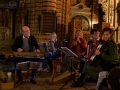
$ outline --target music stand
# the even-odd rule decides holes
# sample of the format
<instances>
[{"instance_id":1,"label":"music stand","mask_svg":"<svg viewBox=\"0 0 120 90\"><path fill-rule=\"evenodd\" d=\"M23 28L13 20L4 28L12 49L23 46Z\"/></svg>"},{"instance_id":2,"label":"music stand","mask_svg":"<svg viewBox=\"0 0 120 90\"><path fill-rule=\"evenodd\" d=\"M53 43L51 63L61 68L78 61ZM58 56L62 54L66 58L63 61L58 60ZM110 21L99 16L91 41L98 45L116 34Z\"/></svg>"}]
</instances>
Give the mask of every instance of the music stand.
<instances>
[{"instance_id":1,"label":"music stand","mask_svg":"<svg viewBox=\"0 0 120 90\"><path fill-rule=\"evenodd\" d=\"M27 74L26 79L31 79L37 82L36 80L29 75L30 70L33 69L37 69L42 65L40 63L42 62L38 62L38 60L40 57L38 53L33 53L19 52L13 52L14 57L16 58L20 58L23 60L17 60L19 61L15 60L15 69L17 71L17 66L18 66L19 69L22 70L27 70ZM20 84L23 80L21 80L16 86ZM38 59L34 61L33 60L33 59ZM40 83L42 87L42 85L44 84ZM16 62L17 64L16 66ZM31 59L32 59L32 60L31 61ZM15 77L16 77L16 76L15 75Z\"/></svg>"},{"instance_id":2,"label":"music stand","mask_svg":"<svg viewBox=\"0 0 120 90\"><path fill-rule=\"evenodd\" d=\"M77 59L78 57L76 54L66 47L61 47L61 49L59 49L59 50L69 57L70 57L71 63L71 78L67 81L65 83L59 90L61 90L70 80L71 82L72 76L72 58L76 57Z\"/></svg>"},{"instance_id":3,"label":"music stand","mask_svg":"<svg viewBox=\"0 0 120 90\"><path fill-rule=\"evenodd\" d=\"M66 47L61 47L60 51L61 51L65 54L70 57L77 57L78 59L78 56L76 54Z\"/></svg>"},{"instance_id":4,"label":"music stand","mask_svg":"<svg viewBox=\"0 0 120 90\"><path fill-rule=\"evenodd\" d=\"M66 55L71 58L70 61L71 59L71 78L58 90L62 90L63 87L70 81L71 81L72 77L72 59L74 57L78 58L78 56L76 54L66 47L61 47L60 51L64 53ZM82 86L83 87L87 90L88 90L86 87Z\"/></svg>"}]
</instances>

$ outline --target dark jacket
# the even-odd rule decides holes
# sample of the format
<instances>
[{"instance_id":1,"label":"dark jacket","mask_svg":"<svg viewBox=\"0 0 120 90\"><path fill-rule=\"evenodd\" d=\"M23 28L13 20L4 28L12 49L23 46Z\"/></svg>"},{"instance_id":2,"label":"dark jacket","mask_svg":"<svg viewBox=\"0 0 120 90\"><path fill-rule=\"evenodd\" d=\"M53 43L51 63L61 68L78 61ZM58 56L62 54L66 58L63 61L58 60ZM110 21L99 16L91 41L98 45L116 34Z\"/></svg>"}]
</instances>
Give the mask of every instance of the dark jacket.
<instances>
[{"instance_id":1,"label":"dark jacket","mask_svg":"<svg viewBox=\"0 0 120 90\"><path fill-rule=\"evenodd\" d=\"M18 36L14 42L14 43L11 48L12 48L12 51L17 51L18 48L22 48L23 44L23 35L19 35L21 36ZM30 35L29 38L28 42L30 47L30 50L28 51L32 52L34 48L37 49L39 49L39 45L38 45L37 41L33 35Z\"/></svg>"},{"instance_id":2,"label":"dark jacket","mask_svg":"<svg viewBox=\"0 0 120 90\"><path fill-rule=\"evenodd\" d=\"M105 43L103 47L105 47L103 48L104 50L100 52L102 53L100 55L102 60L100 65L101 65L104 70L108 70L114 67L119 63L118 52L117 46L113 39L111 38L106 42ZM105 49L108 50L106 52ZM107 49L105 48L107 48L109 49Z\"/></svg>"}]
</instances>

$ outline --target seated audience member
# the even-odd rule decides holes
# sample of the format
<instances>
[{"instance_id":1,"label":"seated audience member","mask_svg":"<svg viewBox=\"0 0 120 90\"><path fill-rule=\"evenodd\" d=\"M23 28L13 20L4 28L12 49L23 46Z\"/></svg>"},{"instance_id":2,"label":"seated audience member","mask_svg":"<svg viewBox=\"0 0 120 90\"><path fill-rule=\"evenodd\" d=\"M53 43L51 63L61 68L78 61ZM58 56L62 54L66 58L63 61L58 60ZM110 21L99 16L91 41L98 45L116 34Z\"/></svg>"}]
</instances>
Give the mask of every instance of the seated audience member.
<instances>
[{"instance_id":1,"label":"seated audience member","mask_svg":"<svg viewBox=\"0 0 120 90\"><path fill-rule=\"evenodd\" d=\"M74 57L75 58L71 57L73 58L66 56L68 55L65 55L62 62L66 65L71 69L71 60L73 65L73 66L76 70L78 67L78 65L80 61L83 57L85 53L87 45L87 43L85 39L83 38L83 34L81 30L77 30L75 34L75 37L72 41L70 48L70 50L74 52L74 53L78 55L78 58ZM63 72L66 70L63 68L60 70Z\"/></svg>"},{"instance_id":2,"label":"seated audience member","mask_svg":"<svg viewBox=\"0 0 120 90\"><path fill-rule=\"evenodd\" d=\"M117 46L112 37L113 33L113 30L110 28L104 28L102 32L102 40L103 40L101 49L100 50L96 49L95 48L95 52L94 52L97 57L98 57L97 60L99 63L99 65L97 62L97 65L92 63L86 62L85 63L83 70L80 77L79 76L78 80L71 85L73 87L79 87L83 86L83 81L85 78L87 74L91 76L91 78L94 78L92 79L97 80L98 78L98 73L102 71L108 71L112 68L118 65L119 59L118 60L118 55Z\"/></svg>"},{"instance_id":3,"label":"seated audience member","mask_svg":"<svg viewBox=\"0 0 120 90\"><path fill-rule=\"evenodd\" d=\"M57 40L57 37L56 32L55 34L54 32L50 34L50 40L47 44L47 54L45 55L45 59L47 62L49 66L49 71L50 73L53 68L52 61L53 60L56 58L60 57L61 55L59 48L61 47L61 41Z\"/></svg>"},{"instance_id":4,"label":"seated audience member","mask_svg":"<svg viewBox=\"0 0 120 90\"><path fill-rule=\"evenodd\" d=\"M22 35L18 36L15 41L12 47L13 52L14 51L21 52L40 52L38 43L37 42L37 41L34 36L30 35L30 30L28 26L23 26L22 29ZM36 77L36 72L37 70L36 69L32 69L31 76L33 79L32 79L29 81L33 84L34 84L38 83L34 80L33 81L34 78L35 75ZM17 73L18 79L17 83L21 82L22 78L21 70L17 70ZM33 60L34 62L34 59Z\"/></svg>"}]
</instances>

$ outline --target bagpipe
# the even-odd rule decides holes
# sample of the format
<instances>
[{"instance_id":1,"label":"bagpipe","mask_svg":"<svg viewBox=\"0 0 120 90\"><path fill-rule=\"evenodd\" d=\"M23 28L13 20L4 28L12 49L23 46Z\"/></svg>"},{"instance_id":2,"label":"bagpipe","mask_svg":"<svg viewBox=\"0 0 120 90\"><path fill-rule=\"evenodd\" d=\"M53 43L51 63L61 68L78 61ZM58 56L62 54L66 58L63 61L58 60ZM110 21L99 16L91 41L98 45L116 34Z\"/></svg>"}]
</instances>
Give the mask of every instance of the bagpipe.
<instances>
[{"instance_id":1,"label":"bagpipe","mask_svg":"<svg viewBox=\"0 0 120 90\"><path fill-rule=\"evenodd\" d=\"M100 51L101 52L102 52L106 53L108 49L108 48L105 43L102 42L104 41L99 40L101 41L97 41L96 45L94 45L94 46L91 50L92 44L88 45L87 52L87 57L86 61L91 64L94 65L99 65L101 61L101 59L100 55L95 55L95 51L96 49Z\"/></svg>"}]
</instances>

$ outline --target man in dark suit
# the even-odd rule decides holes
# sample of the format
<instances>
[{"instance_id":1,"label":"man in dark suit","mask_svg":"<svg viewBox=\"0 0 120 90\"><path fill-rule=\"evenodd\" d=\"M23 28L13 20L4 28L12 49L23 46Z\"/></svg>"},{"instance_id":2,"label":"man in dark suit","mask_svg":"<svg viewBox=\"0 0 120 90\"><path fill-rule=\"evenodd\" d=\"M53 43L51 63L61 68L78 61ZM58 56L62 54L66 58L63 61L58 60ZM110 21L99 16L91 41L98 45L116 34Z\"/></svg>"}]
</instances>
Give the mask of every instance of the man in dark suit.
<instances>
[{"instance_id":1,"label":"man in dark suit","mask_svg":"<svg viewBox=\"0 0 120 90\"><path fill-rule=\"evenodd\" d=\"M12 51L23 52L40 52L38 43L37 42L37 41L34 36L30 35L30 30L28 26L23 26L22 29L22 35L18 36L15 41L12 47ZM18 68L17 73L18 79L17 83L19 83L22 79L21 69L20 71ZM32 69L31 76L33 79L36 74L36 69ZM37 82L35 80L31 79L30 81L32 84L36 84Z\"/></svg>"}]
</instances>

